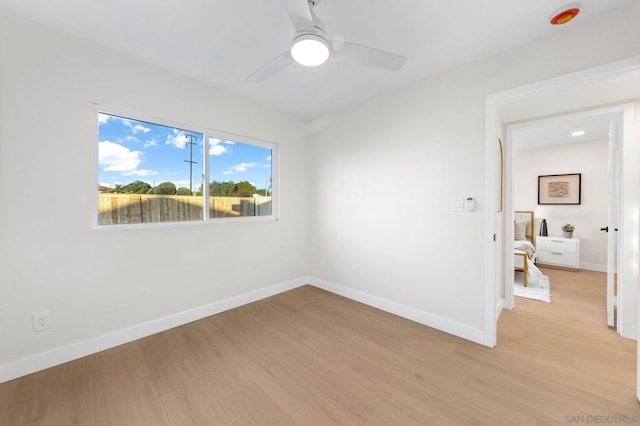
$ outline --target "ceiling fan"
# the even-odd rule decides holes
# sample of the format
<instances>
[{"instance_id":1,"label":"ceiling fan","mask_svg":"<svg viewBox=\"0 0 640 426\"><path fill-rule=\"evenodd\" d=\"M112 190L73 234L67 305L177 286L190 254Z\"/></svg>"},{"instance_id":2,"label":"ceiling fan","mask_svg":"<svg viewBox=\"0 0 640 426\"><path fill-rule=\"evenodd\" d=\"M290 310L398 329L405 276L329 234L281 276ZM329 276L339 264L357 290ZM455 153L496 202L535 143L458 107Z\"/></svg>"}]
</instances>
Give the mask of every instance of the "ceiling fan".
<instances>
[{"instance_id":1,"label":"ceiling fan","mask_svg":"<svg viewBox=\"0 0 640 426\"><path fill-rule=\"evenodd\" d=\"M402 68L408 58L396 54L375 48L339 40L334 40L327 37L324 23L315 15L314 8L321 0L281 0L294 26L295 30L291 48L271 60L247 77L248 81L260 82L276 74L295 61L306 66L316 66L322 64L328 59L343 59L352 61L365 66L392 71L396 71Z\"/></svg>"}]
</instances>

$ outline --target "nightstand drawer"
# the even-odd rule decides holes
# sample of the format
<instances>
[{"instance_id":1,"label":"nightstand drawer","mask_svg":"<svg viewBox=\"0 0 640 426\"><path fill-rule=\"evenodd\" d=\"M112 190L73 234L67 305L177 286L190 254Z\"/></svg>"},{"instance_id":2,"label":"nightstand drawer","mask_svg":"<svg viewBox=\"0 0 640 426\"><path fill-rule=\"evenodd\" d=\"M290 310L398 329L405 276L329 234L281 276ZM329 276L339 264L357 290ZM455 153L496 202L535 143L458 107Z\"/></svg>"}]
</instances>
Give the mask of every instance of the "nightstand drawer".
<instances>
[{"instance_id":1,"label":"nightstand drawer","mask_svg":"<svg viewBox=\"0 0 640 426\"><path fill-rule=\"evenodd\" d=\"M577 257L577 253L566 253L557 251L541 250L537 252L538 258L538 262L541 263L552 264L562 266L577 268L578 264Z\"/></svg>"},{"instance_id":2,"label":"nightstand drawer","mask_svg":"<svg viewBox=\"0 0 640 426\"><path fill-rule=\"evenodd\" d=\"M560 238L548 237L545 238L538 238L537 245L537 249L540 251L549 251L563 253L578 253L578 240Z\"/></svg>"},{"instance_id":3,"label":"nightstand drawer","mask_svg":"<svg viewBox=\"0 0 640 426\"><path fill-rule=\"evenodd\" d=\"M579 269L580 263L580 240L577 238L567 238L556 236L551 236L543 237L541 236L536 238L537 258L537 263L544 265L554 266L574 269L575 270Z\"/></svg>"}]
</instances>

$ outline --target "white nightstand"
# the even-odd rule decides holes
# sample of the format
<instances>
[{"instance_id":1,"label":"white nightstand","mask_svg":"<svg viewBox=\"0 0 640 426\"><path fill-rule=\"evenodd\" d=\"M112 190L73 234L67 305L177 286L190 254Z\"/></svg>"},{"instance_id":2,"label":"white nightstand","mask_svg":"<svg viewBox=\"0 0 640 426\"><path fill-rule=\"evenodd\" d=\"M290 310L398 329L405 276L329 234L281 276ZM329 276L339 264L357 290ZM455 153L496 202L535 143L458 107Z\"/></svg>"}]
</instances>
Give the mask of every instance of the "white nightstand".
<instances>
[{"instance_id":1,"label":"white nightstand","mask_svg":"<svg viewBox=\"0 0 640 426\"><path fill-rule=\"evenodd\" d=\"M536 239L537 263L547 265L575 269L579 269L580 240L576 238L568 238L552 236L545 237L539 236Z\"/></svg>"}]
</instances>

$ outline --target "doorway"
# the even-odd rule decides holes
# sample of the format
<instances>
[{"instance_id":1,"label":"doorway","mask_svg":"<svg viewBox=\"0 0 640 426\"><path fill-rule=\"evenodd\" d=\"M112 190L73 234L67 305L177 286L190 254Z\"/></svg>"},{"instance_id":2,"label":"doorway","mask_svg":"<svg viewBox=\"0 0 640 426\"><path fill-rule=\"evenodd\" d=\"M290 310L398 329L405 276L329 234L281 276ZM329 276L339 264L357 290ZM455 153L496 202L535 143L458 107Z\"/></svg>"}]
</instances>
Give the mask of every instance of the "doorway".
<instances>
[{"instance_id":1,"label":"doorway","mask_svg":"<svg viewBox=\"0 0 640 426\"><path fill-rule=\"evenodd\" d=\"M496 153L496 139L505 137L507 123L523 122L534 117L552 116L569 111L576 111L633 100L623 109L621 131L623 146L621 181L620 262L619 291L631 295L618 305L617 313L621 320L621 332L635 337L638 329L638 295L637 288L640 266L640 181L636 176L640 167L640 144L633 120L639 121L636 110L640 110L640 56L627 59L489 95L486 100L485 175L485 266L485 318L484 343L489 346L495 346L497 339L497 323L504 301L504 257L496 254L505 252L505 240L510 241L505 234L505 219L511 206L504 202L504 210L495 208L500 205L498 196L499 168ZM502 275L501 279L497 279L499 270ZM640 386L636 394L640 398Z\"/></svg>"},{"instance_id":2,"label":"doorway","mask_svg":"<svg viewBox=\"0 0 640 426\"><path fill-rule=\"evenodd\" d=\"M578 248L575 254L548 252L543 253L559 259L559 263L569 267L607 273L607 299L605 315L608 325L613 326L614 308L619 303L614 297L614 277L618 269L617 260L618 243L617 234L618 225L619 151L618 129L625 106L614 106L549 117L506 126L506 156L507 205L512 206L505 214L505 223L513 223L513 211L518 209L535 212L534 243L539 234L542 218L549 227L549 236L556 238L545 241L557 241L560 245L568 243ZM578 189L578 204L538 204L538 176L580 173L582 186ZM504 262L505 294L504 307L509 309L514 307L514 287L513 272L513 260L509 253ZM562 239L561 226L569 222L577 228L577 235L569 241ZM602 229L613 231L605 234ZM504 240L509 241L507 231Z\"/></svg>"}]
</instances>

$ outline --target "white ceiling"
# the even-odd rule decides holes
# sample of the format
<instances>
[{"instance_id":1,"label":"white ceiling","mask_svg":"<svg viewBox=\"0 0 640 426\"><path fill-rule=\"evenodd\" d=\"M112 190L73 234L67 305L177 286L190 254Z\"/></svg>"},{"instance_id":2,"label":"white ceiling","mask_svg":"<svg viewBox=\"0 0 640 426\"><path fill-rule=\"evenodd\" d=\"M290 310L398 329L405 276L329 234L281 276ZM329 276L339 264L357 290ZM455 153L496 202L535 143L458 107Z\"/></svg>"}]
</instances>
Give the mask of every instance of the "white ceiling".
<instances>
[{"instance_id":1,"label":"white ceiling","mask_svg":"<svg viewBox=\"0 0 640 426\"><path fill-rule=\"evenodd\" d=\"M540 125L526 129L518 130L514 132L515 149L518 151L525 151L528 149L552 145L585 142L608 141L610 115L603 115L594 117L558 121L551 124ZM571 136L574 131L582 131L585 133L580 136Z\"/></svg>"},{"instance_id":2,"label":"white ceiling","mask_svg":"<svg viewBox=\"0 0 640 426\"><path fill-rule=\"evenodd\" d=\"M501 119L508 124L519 124L514 132L515 149L519 151L550 145L608 140L610 114L594 115L584 115L580 118L567 118L567 114L572 114L601 108L608 105L619 104L640 98L640 70L636 69L623 73L578 84L573 84L560 89L543 91L527 97L522 97L502 103L499 108ZM582 129L586 134L579 137L572 137L571 132Z\"/></svg>"},{"instance_id":3,"label":"white ceiling","mask_svg":"<svg viewBox=\"0 0 640 426\"><path fill-rule=\"evenodd\" d=\"M499 106L501 119L507 123L516 123L533 119L563 114L569 111L575 111L589 109L604 105L628 101L640 98L640 70L634 70L623 73L617 74L603 78L578 84L574 84L554 90L549 90L503 102Z\"/></svg>"},{"instance_id":4,"label":"white ceiling","mask_svg":"<svg viewBox=\"0 0 640 426\"><path fill-rule=\"evenodd\" d=\"M331 61L317 68L308 68L295 64L267 80L257 83L246 81L246 77L270 60L289 48L294 29L280 0L115 0L99 1L77 0L0 0L0 12L37 22L87 41L224 89L305 118L314 118L338 110L441 71L505 50L565 28L549 25L550 16L568 4L552 0L523 1L503 0L466 0L444 1L404 0L321 0L316 8L317 15L325 22L329 37L374 47L406 56L408 60L404 68L398 72L382 71L343 61ZM565 26L575 25L635 0L582 0L580 16Z\"/></svg>"}]
</instances>

